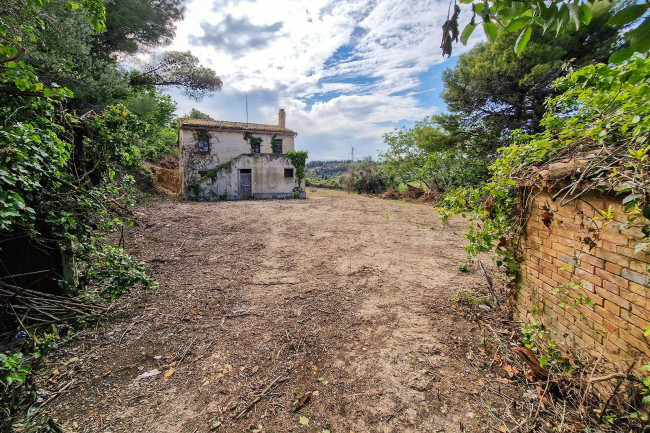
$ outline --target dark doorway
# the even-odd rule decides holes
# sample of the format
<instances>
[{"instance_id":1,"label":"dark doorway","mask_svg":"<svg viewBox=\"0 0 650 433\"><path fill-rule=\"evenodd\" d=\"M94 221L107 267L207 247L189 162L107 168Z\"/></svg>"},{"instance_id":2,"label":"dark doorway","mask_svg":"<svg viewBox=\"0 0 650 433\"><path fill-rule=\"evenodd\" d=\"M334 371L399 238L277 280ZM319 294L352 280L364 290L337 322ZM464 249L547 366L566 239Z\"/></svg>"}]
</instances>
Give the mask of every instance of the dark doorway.
<instances>
[{"instance_id":1,"label":"dark doorway","mask_svg":"<svg viewBox=\"0 0 650 433\"><path fill-rule=\"evenodd\" d=\"M244 197L248 197L252 196L252 176L251 169L242 169L239 171L240 181L240 196Z\"/></svg>"}]
</instances>

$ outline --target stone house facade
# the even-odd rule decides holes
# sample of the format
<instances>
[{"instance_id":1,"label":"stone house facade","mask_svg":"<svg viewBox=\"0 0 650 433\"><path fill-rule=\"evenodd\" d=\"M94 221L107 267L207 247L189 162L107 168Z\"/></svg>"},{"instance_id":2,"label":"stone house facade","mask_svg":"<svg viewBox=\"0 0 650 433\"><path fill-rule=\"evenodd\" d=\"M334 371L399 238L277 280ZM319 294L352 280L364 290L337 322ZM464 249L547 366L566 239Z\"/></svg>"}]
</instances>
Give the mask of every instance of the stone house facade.
<instances>
[{"instance_id":1,"label":"stone house facade","mask_svg":"<svg viewBox=\"0 0 650 433\"><path fill-rule=\"evenodd\" d=\"M298 185L295 168L285 153L290 150L294 150L294 139L298 133L286 128L286 112L280 108L277 125L195 119L180 119L179 132L181 189L183 198L193 200L232 200L250 198L288 198L305 196L304 185Z\"/></svg>"}]
</instances>

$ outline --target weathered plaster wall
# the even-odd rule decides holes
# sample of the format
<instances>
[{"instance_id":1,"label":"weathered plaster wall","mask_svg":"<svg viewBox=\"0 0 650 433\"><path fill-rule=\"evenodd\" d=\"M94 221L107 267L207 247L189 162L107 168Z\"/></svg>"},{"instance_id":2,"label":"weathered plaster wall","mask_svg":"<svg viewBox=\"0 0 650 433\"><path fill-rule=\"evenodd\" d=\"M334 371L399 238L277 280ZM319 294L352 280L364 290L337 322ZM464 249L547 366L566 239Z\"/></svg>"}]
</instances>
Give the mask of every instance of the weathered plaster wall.
<instances>
[{"instance_id":1,"label":"weathered plaster wall","mask_svg":"<svg viewBox=\"0 0 650 433\"><path fill-rule=\"evenodd\" d=\"M634 249L640 232L628 229L619 230L615 222L625 222L627 218L623 213L620 196L592 192L562 208L544 191L535 198L531 216L526 226L523 244L525 261L522 265L522 276L516 295L516 316L523 321L539 320L550 330L554 339L566 342L573 350L580 348L598 357L602 351L605 358L623 368L636 359L638 368L650 359L650 337L644 337L644 329L650 325L650 291L647 268L650 258L642 252L634 254ZM597 209L607 209L610 205L615 211L615 221L603 227L602 220L591 223ZM552 214L552 221L548 228L541 219ZM592 306L580 299L580 295L593 301ZM579 286L569 287L570 281Z\"/></svg>"},{"instance_id":2,"label":"weathered plaster wall","mask_svg":"<svg viewBox=\"0 0 650 433\"><path fill-rule=\"evenodd\" d=\"M209 152L199 152L196 138L192 129L181 129L179 135L181 159L181 176L184 190L186 186L199 179L199 171L204 170L209 170L242 155L251 154L250 144L245 140L242 132L209 131L211 136ZM253 173L253 194L263 194L262 186L268 185L266 192L292 194L293 186L289 187L289 182L284 180L283 175L284 162L280 164L280 158L271 164L271 160L263 160L264 167ZM202 183L201 189L208 199L222 198L225 193L231 198L237 195L239 186L238 175L234 169L232 177L237 177L236 181L226 181L220 177L210 188ZM261 144L261 154L256 155L272 154L271 139L274 134L270 133L257 133L253 136L264 138ZM294 149L294 136L277 134L276 138L283 140L283 152ZM277 179L277 172L281 172L282 180ZM272 164L277 164L274 170L270 168ZM282 161L288 161L286 157L282 157ZM184 197L188 197L188 193L184 191ZM238 168L253 168L252 166ZM290 162L288 168L292 168ZM265 185L264 181L270 182Z\"/></svg>"},{"instance_id":3,"label":"weathered plaster wall","mask_svg":"<svg viewBox=\"0 0 650 433\"><path fill-rule=\"evenodd\" d=\"M295 176L295 170L289 159L285 155L265 153L267 154L254 154L240 155L232 160L231 164L214 175L214 180L206 178L199 182L190 181L199 188L192 186L185 189L185 198L190 199L217 200L246 198L241 195L240 184L240 171L246 169L251 170L252 184L252 197L257 198L291 198L297 192L304 197L304 185L299 189ZM294 177L284 178L284 169L294 169Z\"/></svg>"}]
</instances>

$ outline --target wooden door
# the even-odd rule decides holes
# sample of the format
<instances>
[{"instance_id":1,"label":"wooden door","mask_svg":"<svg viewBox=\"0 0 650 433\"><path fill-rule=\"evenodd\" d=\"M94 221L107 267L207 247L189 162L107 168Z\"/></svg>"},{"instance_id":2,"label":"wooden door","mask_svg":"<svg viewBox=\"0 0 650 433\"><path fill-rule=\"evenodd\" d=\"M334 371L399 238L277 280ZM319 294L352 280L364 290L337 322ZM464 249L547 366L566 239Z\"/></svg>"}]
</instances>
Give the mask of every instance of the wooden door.
<instances>
[{"instance_id":1,"label":"wooden door","mask_svg":"<svg viewBox=\"0 0 650 433\"><path fill-rule=\"evenodd\" d=\"M240 170L240 195L243 197L248 197L252 196L252 175L250 169Z\"/></svg>"}]
</instances>

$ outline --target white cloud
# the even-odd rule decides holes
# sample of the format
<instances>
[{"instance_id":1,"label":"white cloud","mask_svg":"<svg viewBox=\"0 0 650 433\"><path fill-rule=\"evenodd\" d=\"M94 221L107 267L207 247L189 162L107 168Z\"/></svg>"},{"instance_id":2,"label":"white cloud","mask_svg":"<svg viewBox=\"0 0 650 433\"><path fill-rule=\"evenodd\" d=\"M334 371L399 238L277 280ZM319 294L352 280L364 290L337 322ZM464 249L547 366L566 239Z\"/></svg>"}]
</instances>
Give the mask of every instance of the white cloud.
<instances>
[{"instance_id":1,"label":"white cloud","mask_svg":"<svg viewBox=\"0 0 650 433\"><path fill-rule=\"evenodd\" d=\"M225 120L245 121L244 95L249 94L250 121L268 123L276 122L278 107L287 109L287 125L298 132L297 146L309 150L311 159L330 157L345 158L353 145L359 155L375 155L382 144L382 135L392 129L388 124L417 120L442 108L428 105L418 96L427 91L419 88L421 75L434 65L443 62L439 48L442 24L446 18L448 3L435 0L376 0L372 1L330 0L220 0L195 0L187 5L186 19L178 24L177 35L170 49L191 50L205 65L215 69L225 83L223 91L199 103L183 99L178 92L171 92L179 104L179 112L186 112L193 106ZM454 49L463 49L459 43Z\"/></svg>"}]
</instances>

